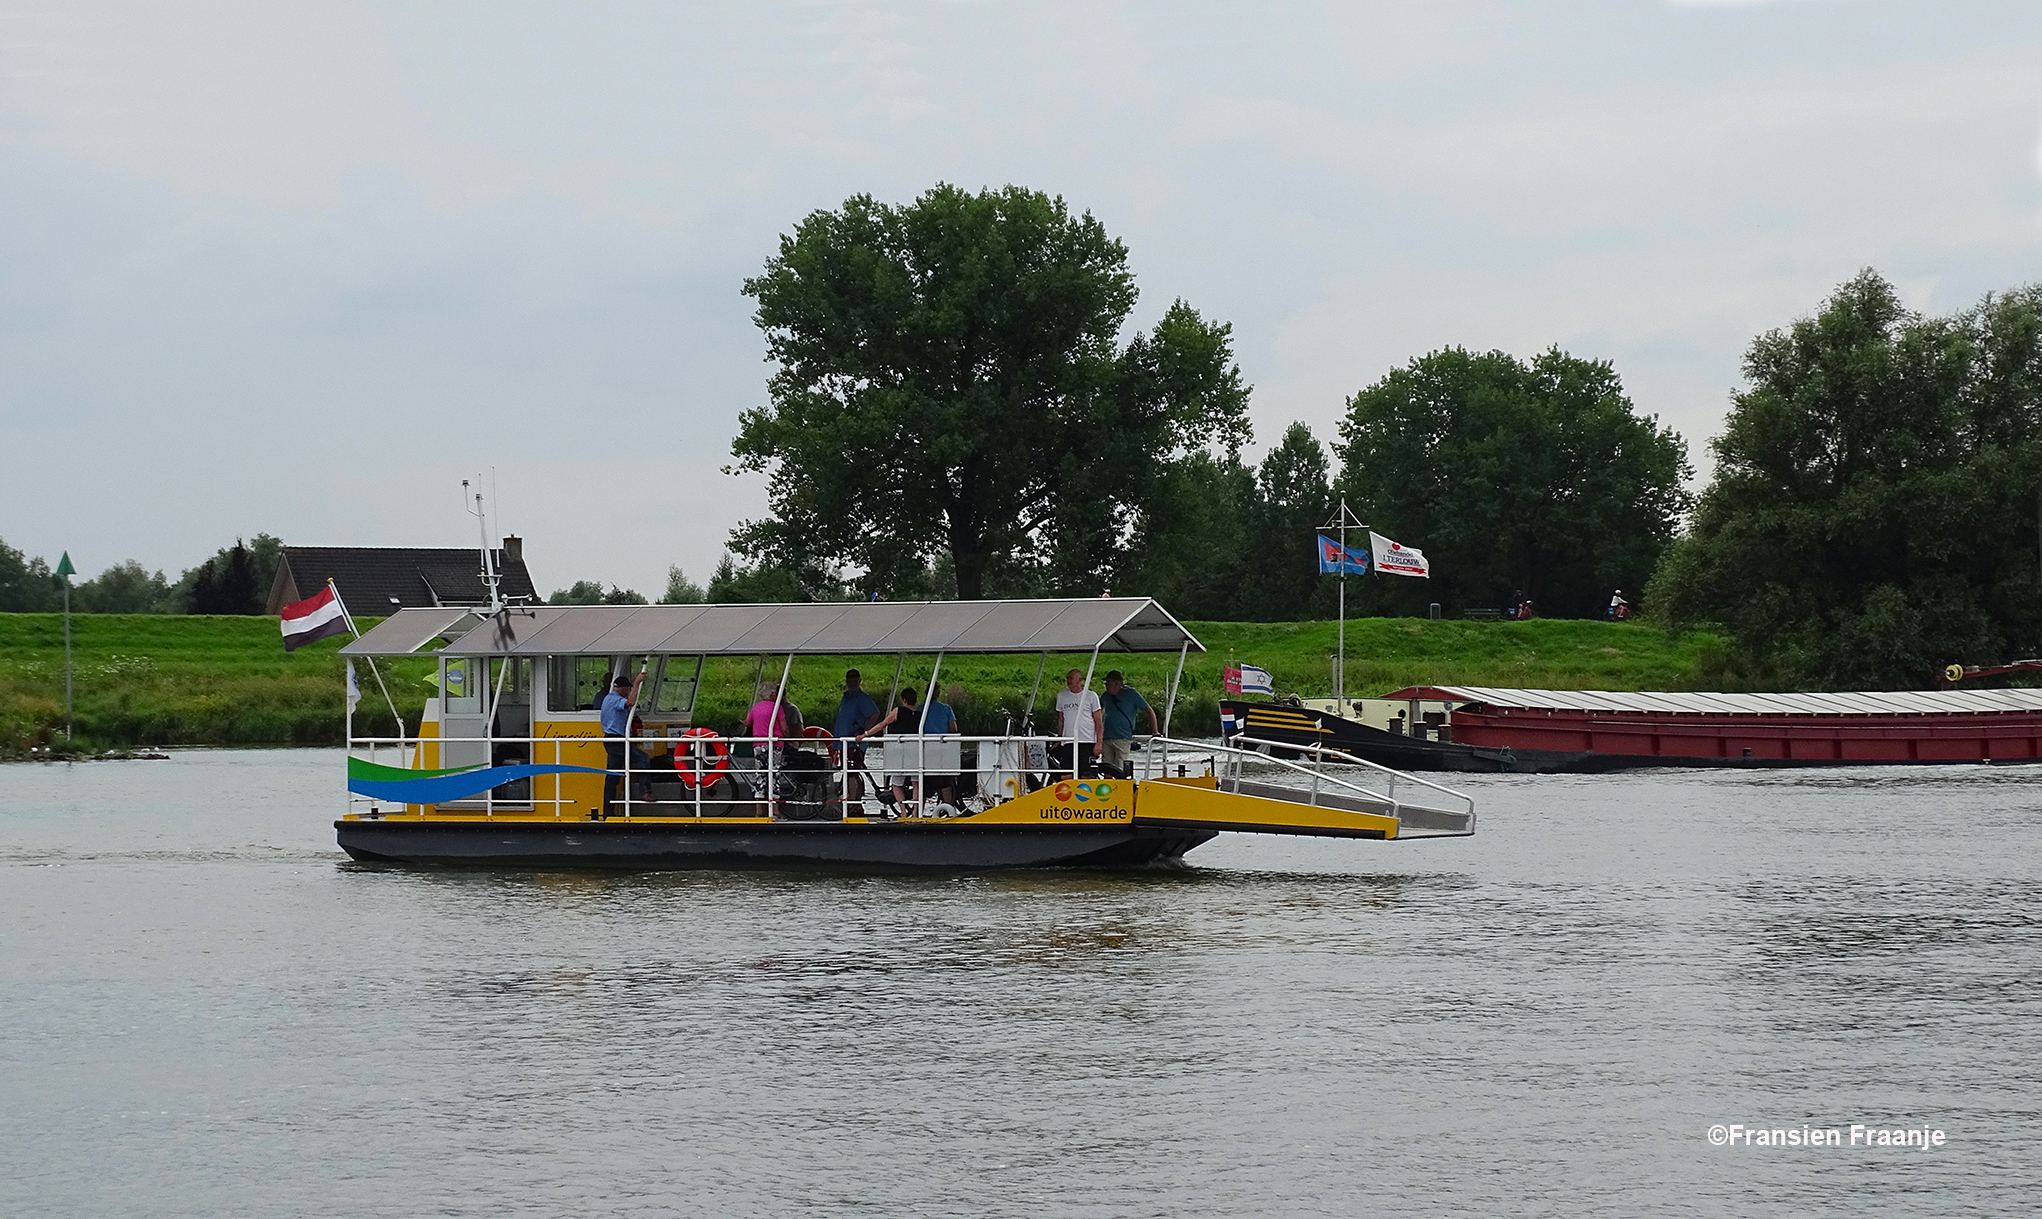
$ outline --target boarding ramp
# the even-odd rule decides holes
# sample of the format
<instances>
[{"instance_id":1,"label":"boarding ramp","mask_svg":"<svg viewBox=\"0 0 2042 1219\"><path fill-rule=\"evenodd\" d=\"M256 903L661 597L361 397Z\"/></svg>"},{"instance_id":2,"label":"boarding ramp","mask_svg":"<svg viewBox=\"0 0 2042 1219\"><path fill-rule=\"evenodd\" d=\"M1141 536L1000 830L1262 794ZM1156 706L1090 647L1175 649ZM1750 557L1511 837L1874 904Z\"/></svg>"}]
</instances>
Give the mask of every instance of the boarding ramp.
<instances>
[{"instance_id":1,"label":"boarding ramp","mask_svg":"<svg viewBox=\"0 0 2042 1219\"><path fill-rule=\"evenodd\" d=\"M1297 752L1295 745L1236 736L1226 744L1155 737L1137 759L1137 778L1145 781L1136 808L1136 822L1220 830L1390 839L1470 836L1475 832L1475 800L1465 793L1331 748L1313 747L1308 758L1291 759L1264 750Z\"/></svg>"}]
</instances>

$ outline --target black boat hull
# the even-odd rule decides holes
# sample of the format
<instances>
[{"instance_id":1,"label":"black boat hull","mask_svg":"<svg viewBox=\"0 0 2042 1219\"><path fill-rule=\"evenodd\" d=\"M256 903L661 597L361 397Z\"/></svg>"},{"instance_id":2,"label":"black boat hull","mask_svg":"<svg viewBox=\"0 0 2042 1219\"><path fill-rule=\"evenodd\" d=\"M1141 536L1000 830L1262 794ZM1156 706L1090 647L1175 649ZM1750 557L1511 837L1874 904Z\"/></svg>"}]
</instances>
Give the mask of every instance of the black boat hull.
<instances>
[{"instance_id":1,"label":"black boat hull","mask_svg":"<svg viewBox=\"0 0 2042 1219\"><path fill-rule=\"evenodd\" d=\"M394 820L344 820L335 823L339 845L356 860L427 865L662 870L802 868L867 871L945 871L1059 867L1131 867L1173 860L1215 836L1213 832L1131 825L1083 826L974 825L955 823L776 822L772 823L656 822L614 818L603 822Z\"/></svg>"}]
</instances>

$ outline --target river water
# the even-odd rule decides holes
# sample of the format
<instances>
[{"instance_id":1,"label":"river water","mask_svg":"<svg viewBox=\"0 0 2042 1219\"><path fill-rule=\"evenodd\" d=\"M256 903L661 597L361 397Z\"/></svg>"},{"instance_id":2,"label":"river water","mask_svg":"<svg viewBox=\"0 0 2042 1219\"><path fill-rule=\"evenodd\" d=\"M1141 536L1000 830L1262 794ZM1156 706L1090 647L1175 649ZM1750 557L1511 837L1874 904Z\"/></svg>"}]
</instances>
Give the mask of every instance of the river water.
<instances>
[{"instance_id":1,"label":"river water","mask_svg":"<svg viewBox=\"0 0 2042 1219\"><path fill-rule=\"evenodd\" d=\"M1482 813L1477 837L1393 844L1230 835L1197 850L1182 871L922 877L447 872L353 865L332 844L341 770L334 751L186 752L169 761L0 768L0 1214L56 1216L781 1215L2008 1215L2032 1213L2042 1192L2042 767L1466 778ZM1839 1129L1844 1147L1712 1146L1711 1125ZM1939 1148L1850 1147L1851 1124L1942 1129Z\"/></svg>"}]
</instances>

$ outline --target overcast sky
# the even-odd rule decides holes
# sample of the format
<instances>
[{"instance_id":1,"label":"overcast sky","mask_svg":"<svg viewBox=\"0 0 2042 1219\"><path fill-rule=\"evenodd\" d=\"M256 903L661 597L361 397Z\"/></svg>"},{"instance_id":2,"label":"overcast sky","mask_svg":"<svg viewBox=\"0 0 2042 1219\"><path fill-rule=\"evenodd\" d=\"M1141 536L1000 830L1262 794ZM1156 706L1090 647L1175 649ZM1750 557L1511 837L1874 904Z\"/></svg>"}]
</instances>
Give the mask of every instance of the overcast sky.
<instances>
[{"instance_id":1,"label":"overcast sky","mask_svg":"<svg viewBox=\"0 0 2042 1219\"><path fill-rule=\"evenodd\" d=\"M302 544L466 544L458 480L495 475L503 531L521 533L542 592L586 576L659 593L670 561L705 579L732 524L765 508L758 480L721 475L737 411L764 400L763 344L739 288L800 216L861 191L903 202L934 182L1037 187L1091 211L1130 248L1146 326L1177 296L1234 325L1261 448L1297 419L1330 441L1345 397L1416 355L1450 344L1529 355L1550 345L1614 362L1639 407L1681 431L1704 468L1750 336L1803 315L1860 266L1876 266L1921 310L1945 312L2042 275L2042 4L1684 3L934 4L77 4L10 0L0 7L0 538L35 555L69 550L86 576L130 556L174 575L234 537L265 530Z\"/></svg>"}]
</instances>

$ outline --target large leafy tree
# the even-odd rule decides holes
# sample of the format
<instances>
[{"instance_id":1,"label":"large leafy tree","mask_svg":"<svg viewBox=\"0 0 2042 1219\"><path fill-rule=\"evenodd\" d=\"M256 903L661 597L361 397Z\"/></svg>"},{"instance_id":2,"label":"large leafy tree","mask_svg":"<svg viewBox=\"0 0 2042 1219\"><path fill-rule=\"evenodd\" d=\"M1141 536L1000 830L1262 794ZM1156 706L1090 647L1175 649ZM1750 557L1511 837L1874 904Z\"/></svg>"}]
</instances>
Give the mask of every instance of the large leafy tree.
<instances>
[{"instance_id":1,"label":"large leafy tree","mask_svg":"<svg viewBox=\"0 0 2042 1219\"><path fill-rule=\"evenodd\" d=\"M733 447L739 469L770 472L771 519L745 523L733 535L734 550L778 569L857 567L864 592L925 586L933 570L947 569L961 598L1025 589L1092 591L1109 581L1139 506L1156 494L1174 465L1202 448L1232 449L1247 439L1246 388L1232 359L1229 326L1207 322L1180 300L1151 331L1122 342L1121 332L1137 296L1125 249L1089 214L1072 216L1061 199L1013 186L974 193L941 184L903 207L860 196L802 219L758 277L745 282L775 365L768 406L744 412Z\"/></svg>"},{"instance_id":2,"label":"large leafy tree","mask_svg":"<svg viewBox=\"0 0 2042 1219\"><path fill-rule=\"evenodd\" d=\"M2036 544L2037 491L2042 489L2042 287L1993 296L1950 318L1921 317L1905 309L1888 283L1868 269L1836 290L1817 315L1753 340L1745 361L1747 388L1737 394L1724 434L1713 443L1718 465L1688 534L1669 551L1652 587L1652 599L1678 621L1719 621L1740 641L1742 657L1780 677L1815 688L1921 688L1949 661L1986 662L2034 653L2042 620Z\"/></svg>"},{"instance_id":3,"label":"large leafy tree","mask_svg":"<svg viewBox=\"0 0 2042 1219\"><path fill-rule=\"evenodd\" d=\"M1425 550L1434 572L1429 582L1385 577L1369 581L1359 603L1378 612L1414 611L1428 599L1453 607L1502 605L1516 589L1531 597L1544 616L1584 616L1600 613L1614 587L1634 595L1650 574L1687 503L1682 483L1689 471L1681 437L1635 411L1610 363L1579 359L1553 348L1527 363L1501 351L1476 354L1455 347L1416 359L1350 398L1341 427L1344 486L1352 504L1377 531Z\"/></svg>"}]
</instances>

